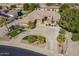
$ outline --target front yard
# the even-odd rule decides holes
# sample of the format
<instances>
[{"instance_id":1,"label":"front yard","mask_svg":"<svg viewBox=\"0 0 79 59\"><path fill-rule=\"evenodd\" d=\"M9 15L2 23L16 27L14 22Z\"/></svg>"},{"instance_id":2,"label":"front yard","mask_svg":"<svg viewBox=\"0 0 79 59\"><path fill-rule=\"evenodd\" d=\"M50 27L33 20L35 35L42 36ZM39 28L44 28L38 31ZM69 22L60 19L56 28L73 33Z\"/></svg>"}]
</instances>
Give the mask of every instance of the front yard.
<instances>
[{"instance_id":1,"label":"front yard","mask_svg":"<svg viewBox=\"0 0 79 59\"><path fill-rule=\"evenodd\" d=\"M47 39L45 37L38 35L28 35L30 36L26 36L22 39L25 40L26 40L30 43L41 44L42 44L46 43L45 39Z\"/></svg>"},{"instance_id":2,"label":"front yard","mask_svg":"<svg viewBox=\"0 0 79 59\"><path fill-rule=\"evenodd\" d=\"M19 34L25 31L26 30L20 29L15 29L17 30L13 30L8 33L11 37L14 37Z\"/></svg>"}]
</instances>

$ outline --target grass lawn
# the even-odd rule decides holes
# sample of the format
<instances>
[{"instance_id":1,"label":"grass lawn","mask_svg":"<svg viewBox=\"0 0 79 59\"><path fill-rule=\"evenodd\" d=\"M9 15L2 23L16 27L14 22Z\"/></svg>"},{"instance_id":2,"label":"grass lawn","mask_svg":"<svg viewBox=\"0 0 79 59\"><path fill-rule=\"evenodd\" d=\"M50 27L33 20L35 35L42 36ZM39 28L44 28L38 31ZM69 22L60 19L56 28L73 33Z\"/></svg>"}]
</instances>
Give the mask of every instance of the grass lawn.
<instances>
[{"instance_id":1,"label":"grass lawn","mask_svg":"<svg viewBox=\"0 0 79 59\"><path fill-rule=\"evenodd\" d=\"M42 44L46 42L45 39L45 37L38 35L28 35L30 36L26 36L22 39L25 40L26 40L30 43Z\"/></svg>"},{"instance_id":2,"label":"grass lawn","mask_svg":"<svg viewBox=\"0 0 79 59\"><path fill-rule=\"evenodd\" d=\"M57 36L57 41L61 44L63 44L65 41L65 30L64 29L60 29L59 34L58 38Z\"/></svg>"},{"instance_id":3,"label":"grass lawn","mask_svg":"<svg viewBox=\"0 0 79 59\"><path fill-rule=\"evenodd\" d=\"M79 41L79 33L72 33L72 37L71 40L74 41Z\"/></svg>"},{"instance_id":4,"label":"grass lawn","mask_svg":"<svg viewBox=\"0 0 79 59\"><path fill-rule=\"evenodd\" d=\"M22 29L16 29L18 30L14 30L10 32L9 33L10 36L14 37L22 32L24 32L24 30Z\"/></svg>"},{"instance_id":5,"label":"grass lawn","mask_svg":"<svg viewBox=\"0 0 79 59\"><path fill-rule=\"evenodd\" d=\"M22 39L25 40L27 40L32 43L33 42L35 41L37 37L34 35L28 35L30 36L26 36Z\"/></svg>"}]
</instances>

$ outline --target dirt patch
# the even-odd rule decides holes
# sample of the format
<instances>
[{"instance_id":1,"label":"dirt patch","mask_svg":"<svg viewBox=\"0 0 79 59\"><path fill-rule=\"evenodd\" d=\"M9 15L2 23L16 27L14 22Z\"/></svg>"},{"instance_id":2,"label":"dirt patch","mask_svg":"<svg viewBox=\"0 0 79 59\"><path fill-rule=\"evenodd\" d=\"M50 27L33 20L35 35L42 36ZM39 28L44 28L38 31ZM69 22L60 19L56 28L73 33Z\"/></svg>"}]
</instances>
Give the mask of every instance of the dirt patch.
<instances>
[{"instance_id":1,"label":"dirt patch","mask_svg":"<svg viewBox=\"0 0 79 59\"><path fill-rule=\"evenodd\" d=\"M47 47L46 46L46 43L42 44L40 44L30 43L26 40L22 40L21 43L27 44L38 47L43 48Z\"/></svg>"},{"instance_id":2,"label":"dirt patch","mask_svg":"<svg viewBox=\"0 0 79 59\"><path fill-rule=\"evenodd\" d=\"M9 37L5 36L1 37L0 36L0 41L7 41L11 40Z\"/></svg>"}]
</instances>

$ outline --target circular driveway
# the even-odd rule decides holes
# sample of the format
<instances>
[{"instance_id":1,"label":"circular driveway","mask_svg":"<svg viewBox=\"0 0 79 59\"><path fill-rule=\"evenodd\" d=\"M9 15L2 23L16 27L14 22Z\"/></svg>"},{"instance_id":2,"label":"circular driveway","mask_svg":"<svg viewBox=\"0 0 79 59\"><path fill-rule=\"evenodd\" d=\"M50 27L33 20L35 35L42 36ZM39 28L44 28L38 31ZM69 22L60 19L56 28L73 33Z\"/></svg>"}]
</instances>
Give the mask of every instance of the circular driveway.
<instances>
[{"instance_id":1,"label":"circular driveway","mask_svg":"<svg viewBox=\"0 0 79 59\"><path fill-rule=\"evenodd\" d=\"M56 47L57 43L56 39L59 33L60 27L59 26L53 27L47 27L40 26L36 27L37 28L30 30L32 29L26 29L26 31L18 35L14 38L13 37L13 41L18 42L20 42L25 36L32 35L40 35L46 37L46 47L51 50L56 50L57 46Z\"/></svg>"}]
</instances>

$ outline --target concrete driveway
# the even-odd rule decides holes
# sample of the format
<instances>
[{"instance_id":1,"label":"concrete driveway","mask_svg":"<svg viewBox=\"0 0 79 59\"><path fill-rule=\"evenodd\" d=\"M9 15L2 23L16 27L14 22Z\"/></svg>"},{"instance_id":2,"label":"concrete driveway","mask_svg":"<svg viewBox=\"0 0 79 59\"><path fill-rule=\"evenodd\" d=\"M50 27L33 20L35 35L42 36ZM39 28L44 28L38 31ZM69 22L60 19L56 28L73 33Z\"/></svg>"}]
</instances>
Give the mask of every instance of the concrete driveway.
<instances>
[{"instance_id":1,"label":"concrete driveway","mask_svg":"<svg viewBox=\"0 0 79 59\"><path fill-rule=\"evenodd\" d=\"M41 35L45 37L46 37L46 48L50 50L53 50L56 54L57 50L57 43L56 39L59 33L60 27L58 26L54 27L50 27L39 26L39 27L34 28L36 29L29 30L31 29L26 29L26 31L18 35L10 41L15 42L16 42L16 43L21 41L23 37L30 35Z\"/></svg>"}]
</instances>

